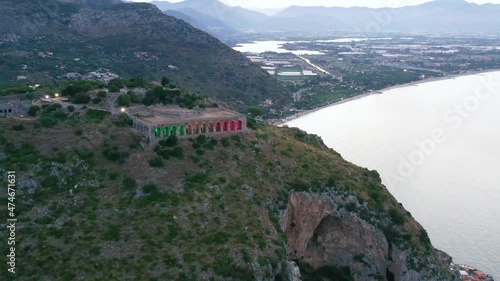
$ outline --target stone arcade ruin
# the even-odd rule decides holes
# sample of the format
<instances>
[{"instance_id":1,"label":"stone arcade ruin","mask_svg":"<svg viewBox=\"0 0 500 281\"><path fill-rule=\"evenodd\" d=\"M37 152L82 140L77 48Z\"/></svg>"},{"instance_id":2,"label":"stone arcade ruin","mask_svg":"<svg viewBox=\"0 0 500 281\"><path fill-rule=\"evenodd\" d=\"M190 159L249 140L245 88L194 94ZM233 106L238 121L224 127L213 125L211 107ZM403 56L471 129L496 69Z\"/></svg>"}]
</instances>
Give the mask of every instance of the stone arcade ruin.
<instances>
[{"instance_id":1,"label":"stone arcade ruin","mask_svg":"<svg viewBox=\"0 0 500 281\"><path fill-rule=\"evenodd\" d=\"M154 106L150 107L143 106L130 109L128 114L133 121L133 126L136 130L144 135L151 141L158 141L167 138L172 135L179 137L189 137L203 134L210 135L245 132L247 129L247 120L245 116L236 112L222 108L211 108L195 110L190 110L177 107Z\"/></svg>"}]
</instances>

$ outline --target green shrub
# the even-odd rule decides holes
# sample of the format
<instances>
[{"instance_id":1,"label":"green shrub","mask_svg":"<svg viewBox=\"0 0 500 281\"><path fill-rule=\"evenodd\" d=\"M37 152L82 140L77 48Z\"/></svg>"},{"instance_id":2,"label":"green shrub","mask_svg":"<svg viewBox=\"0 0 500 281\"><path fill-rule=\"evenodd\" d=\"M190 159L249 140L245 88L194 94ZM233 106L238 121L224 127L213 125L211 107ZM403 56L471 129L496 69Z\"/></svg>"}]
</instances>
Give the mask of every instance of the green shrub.
<instances>
[{"instance_id":1,"label":"green shrub","mask_svg":"<svg viewBox=\"0 0 500 281\"><path fill-rule=\"evenodd\" d=\"M129 107L131 104L131 98L130 96L126 94L123 94L119 96L117 100L117 104L120 106Z\"/></svg>"},{"instance_id":2,"label":"green shrub","mask_svg":"<svg viewBox=\"0 0 500 281\"><path fill-rule=\"evenodd\" d=\"M58 119L63 120L67 118L67 113L66 113L62 111L57 111L53 114L54 116L54 117Z\"/></svg>"},{"instance_id":3,"label":"green shrub","mask_svg":"<svg viewBox=\"0 0 500 281\"><path fill-rule=\"evenodd\" d=\"M162 77L161 80L161 85L164 86L164 87L169 85L169 79L166 77Z\"/></svg>"},{"instance_id":4,"label":"green shrub","mask_svg":"<svg viewBox=\"0 0 500 281\"><path fill-rule=\"evenodd\" d=\"M256 130L258 126L258 125L257 121L253 118L247 118L247 126L249 129Z\"/></svg>"},{"instance_id":5,"label":"green shrub","mask_svg":"<svg viewBox=\"0 0 500 281\"><path fill-rule=\"evenodd\" d=\"M230 140L228 138L224 138L221 140L221 145L222 143L223 147L227 147L226 148L230 146Z\"/></svg>"},{"instance_id":6,"label":"green shrub","mask_svg":"<svg viewBox=\"0 0 500 281\"><path fill-rule=\"evenodd\" d=\"M397 208L393 207L389 212L391 219L396 225L402 225L406 222L406 218Z\"/></svg>"},{"instance_id":7,"label":"green shrub","mask_svg":"<svg viewBox=\"0 0 500 281\"><path fill-rule=\"evenodd\" d=\"M174 147L178 145L178 139L175 135L171 135L165 140L160 141L160 145L168 147Z\"/></svg>"},{"instance_id":8,"label":"green shrub","mask_svg":"<svg viewBox=\"0 0 500 281\"><path fill-rule=\"evenodd\" d=\"M98 97L102 99L105 99L107 95L108 94L104 91L100 91L95 95Z\"/></svg>"},{"instance_id":9,"label":"green shrub","mask_svg":"<svg viewBox=\"0 0 500 281\"><path fill-rule=\"evenodd\" d=\"M15 131L22 131L26 128L21 124L16 124L18 125L12 125L11 129Z\"/></svg>"},{"instance_id":10,"label":"green shrub","mask_svg":"<svg viewBox=\"0 0 500 281\"><path fill-rule=\"evenodd\" d=\"M38 106L31 106L28 111L28 115L34 117L38 114L37 113L42 109Z\"/></svg>"},{"instance_id":11,"label":"green shrub","mask_svg":"<svg viewBox=\"0 0 500 281\"><path fill-rule=\"evenodd\" d=\"M62 107L62 105L58 103L53 103L55 104L45 105L41 107L45 109L45 112L54 112L60 110Z\"/></svg>"},{"instance_id":12,"label":"green shrub","mask_svg":"<svg viewBox=\"0 0 500 281\"><path fill-rule=\"evenodd\" d=\"M124 113L122 113L118 116L117 121L114 121L113 124L118 127L123 127L132 126L133 124L132 118L131 120L128 115Z\"/></svg>"},{"instance_id":13,"label":"green shrub","mask_svg":"<svg viewBox=\"0 0 500 281\"><path fill-rule=\"evenodd\" d=\"M47 116L43 116L40 118L40 122L41 126L48 128L52 128L56 126L58 122L58 121L54 116L50 115L45 115Z\"/></svg>"},{"instance_id":14,"label":"green shrub","mask_svg":"<svg viewBox=\"0 0 500 281\"><path fill-rule=\"evenodd\" d=\"M94 104L98 104L102 102L102 98L97 97L93 99L92 102Z\"/></svg>"},{"instance_id":15,"label":"green shrub","mask_svg":"<svg viewBox=\"0 0 500 281\"><path fill-rule=\"evenodd\" d=\"M231 138L234 142L239 143L241 142L241 139L239 135L235 135L231 136Z\"/></svg>"},{"instance_id":16,"label":"green shrub","mask_svg":"<svg viewBox=\"0 0 500 281\"><path fill-rule=\"evenodd\" d=\"M82 129L78 129L76 130L75 131L75 135L79 136L83 135L83 133Z\"/></svg>"},{"instance_id":17,"label":"green shrub","mask_svg":"<svg viewBox=\"0 0 500 281\"><path fill-rule=\"evenodd\" d=\"M75 107L73 105L69 105L67 108L68 111L71 112L75 111Z\"/></svg>"},{"instance_id":18,"label":"green shrub","mask_svg":"<svg viewBox=\"0 0 500 281\"><path fill-rule=\"evenodd\" d=\"M112 85L108 87L109 91L109 92L113 93L117 93L120 92L120 88L119 87L115 85Z\"/></svg>"},{"instance_id":19,"label":"green shrub","mask_svg":"<svg viewBox=\"0 0 500 281\"><path fill-rule=\"evenodd\" d=\"M73 98L72 103L77 104L88 104L91 100L91 96L86 93L79 93Z\"/></svg>"},{"instance_id":20,"label":"green shrub","mask_svg":"<svg viewBox=\"0 0 500 281\"><path fill-rule=\"evenodd\" d=\"M431 241L426 230L424 229L423 229L419 232L418 236L419 240L425 245L431 245Z\"/></svg>"},{"instance_id":21,"label":"green shrub","mask_svg":"<svg viewBox=\"0 0 500 281\"><path fill-rule=\"evenodd\" d=\"M140 103L140 99L134 91L128 91L127 94L129 96L132 103Z\"/></svg>"},{"instance_id":22,"label":"green shrub","mask_svg":"<svg viewBox=\"0 0 500 281\"><path fill-rule=\"evenodd\" d=\"M84 160L86 160L91 159L94 155L92 151L90 149L86 148L82 148L80 149L76 149L75 151L80 158Z\"/></svg>"},{"instance_id":23,"label":"green shrub","mask_svg":"<svg viewBox=\"0 0 500 281\"><path fill-rule=\"evenodd\" d=\"M132 178L128 177L125 177L123 180L123 184L125 188L130 189L135 189L137 185L136 180Z\"/></svg>"},{"instance_id":24,"label":"green shrub","mask_svg":"<svg viewBox=\"0 0 500 281\"><path fill-rule=\"evenodd\" d=\"M50 189L54 188L58 186L59 182L58 178L55 176L47 176L49 177L45 177L41 182L42 187Z\"/></svg>"},{"instance_id":25,"label":"green shrub","mask_svg":"<svg viewBox=\"0 0 500 281\"><path fill-rule=\"evenodd\" d=\"M123 79L117 78L110 80L108 84L109 87L114 86L120 89L124 87L127 81Z\"/></svg>"},{"instance_id":26,"label":"green shrub","mask_svg":"<svg viewBox=\"0 0 500 281\"><path fill-rule=\"evenodd\" d=\"M206 140L207 142L207 137L204 135L200 135L196 138L196 142L200 144L201 145L205 144Z\"/></svg>"},{"instance_id":27,"label":"green shrub","mask_svg":"<svg viewBox=\"0 0 500 281\"><path fill-rule=\"evenodd\" d=\"M154 193L153 194L158 192L158 189L156 185L151 183L152 184L148 184L143 187L144 194L145 193L150 194Z\"/></svg>"},{"instance_id":28,"label":"green shrub","mask_svg":"<svg viewBox=\"0 0 500 281\"><path fill-rule=\"evenodd\" d=\"M118 172L109 172L108 177L109 175L109 179L113 181L117 180L120 175Z\"/></svg>"},{"instance_id":29,"label":"green shrub","mask_svg":"<svg viewBox=\"0 0 500 281\"><path fill-rule=\"evenodd\" d=\"M120 225L109 225L107 230L103 233L103 240L114 241L112 240L117 241L120 239L120 235L121 229Z\"/></svg>"},{"instance_id":30,"label":"green shrub","mask_svg":"<svg viewBox=\"0 0 500 281\"><path fill-rule=\"evenodd\" d=\"M248 111L253 117L261 116L262 114L262 110L258 108L249 108Z\"/></svg>"},{"instance_id":31,"label":"green shrub","mask_svg":"<svg viewBox=\"0 0 500 281\"><path fill-rule=\"evenodd\" d=\"M106 111L101 110L89 109L88 109L86 113L88 119L93 122L96 123L101 123L110 113Z\"/></svg>"},{"instance_id":32,"label":"green shrub","mask_svg":"<svg viewBox=\"0 0 500 281\"><path fill-rule=\"evenodd\" d=\"M193 253L184 253L183 255L183 259L185 263L191 263L195 261L196 261L196 255Z\"/></svg>"},{"instance_id":33,"label":"green shrub","mask_svg":"<svg viewBox=\"0 0 500 281\"><path fill-rule=\"evenodd\" d=\"M211 138L205 146L206 148L210 150L214 150L217 144L217 140L213 138Z\"/></svg>"},{"instance_id":34,"label":"green shrub","mask_svg":"<svg viewBox=\"0 0 500 281\"><path fill-rule=\"evenodd\" d=\"M162 158L161 157L157 157L149 161L149 165L152 167L159 168L161 168L165 166Z\"/></svg>"},{"instance_id":35,"label":"green shrub","mask_svg":"<svg viewBox=\"0 0 500 281\"><path fill-rule=\"evenodd\" d=\"M170 156L175 157L179 159L183 159L184 157L184 153L182 149L183 148L177 147L176 147L171 151Z\"/></svg>"},{"instance_id":36,"label":"green shrub","mask_svg":"<svg viewBox=\"0 0 500 281\"><path fill-rule=\"evenodd\" d=\"M126 153L120 152L117 147L109 148L110 147L103 149L103 154L107 160L114 162L121 162L129 155Z\"/></svg>"}]
</instances>

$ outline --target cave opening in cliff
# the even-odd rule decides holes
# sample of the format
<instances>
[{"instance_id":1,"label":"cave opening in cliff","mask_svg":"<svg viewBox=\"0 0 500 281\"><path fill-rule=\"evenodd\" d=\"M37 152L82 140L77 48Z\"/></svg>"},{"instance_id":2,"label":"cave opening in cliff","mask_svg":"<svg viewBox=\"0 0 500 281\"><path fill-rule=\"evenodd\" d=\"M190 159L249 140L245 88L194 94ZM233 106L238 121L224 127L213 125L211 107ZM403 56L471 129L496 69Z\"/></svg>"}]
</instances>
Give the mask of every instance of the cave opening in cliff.
<instances>
[{"instance_id":1,"label":"cave opening in cliff","mask_svg":"<svg viewBox=\"0 0 500 281\"><path fill-rule=\"evenodd\" d=\"M386 271L386 280L389 281L395 281L395 277L393 273L388 269L390 268L387 268Z\"/></svg>"}]
</instances>

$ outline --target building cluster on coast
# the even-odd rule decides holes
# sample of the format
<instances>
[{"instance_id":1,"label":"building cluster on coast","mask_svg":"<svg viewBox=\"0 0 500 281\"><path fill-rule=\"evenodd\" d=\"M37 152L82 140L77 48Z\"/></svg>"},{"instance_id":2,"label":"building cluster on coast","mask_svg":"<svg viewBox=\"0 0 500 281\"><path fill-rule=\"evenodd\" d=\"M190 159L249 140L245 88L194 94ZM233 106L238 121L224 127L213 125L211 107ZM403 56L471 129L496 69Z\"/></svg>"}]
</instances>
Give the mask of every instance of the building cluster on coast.
<instances>
[{"instance_id":1,"label":"building cluster on coast","mask_svg":"<svg viewBox=\"0 0 500 281\"><path fill-rule=\"evenodd\" d=\"M462 265L452 264L451 266L452 270L458 271L460 273L460 277L462 281L494 281L493 277L473 267L466 265Z\"/></svg>"},{"instance_id":2,"label":"building cluster on coast","mask_svg":"<svg viewBox=\"0 0 500 281\"><path fill-rule=\"evenodd\" d=\"M315 69L306 63L301 59L295 55L291 54L282 54L271 52L267 52L263 53L247 53L246 55L248 59L257 64L263 69L267 71L271 75L275 75L279 77L308 77L317 76L318 74Z\"/></svg>"}]
</instances>

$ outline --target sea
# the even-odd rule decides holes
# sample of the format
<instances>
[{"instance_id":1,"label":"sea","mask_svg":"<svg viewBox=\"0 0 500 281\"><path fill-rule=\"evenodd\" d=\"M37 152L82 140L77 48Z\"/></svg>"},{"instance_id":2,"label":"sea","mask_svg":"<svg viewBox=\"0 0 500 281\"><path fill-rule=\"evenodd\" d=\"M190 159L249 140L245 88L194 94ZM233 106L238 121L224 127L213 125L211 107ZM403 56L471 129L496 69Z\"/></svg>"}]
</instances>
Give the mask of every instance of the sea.
<instances>
[{"instance_id":1,"label":"sea","mask_svg":"<svg viewBox=\"0 0 500 281\"><path fill-rule=\"evenodd\" d=\"M393 194L427 231L435 247L448 253L454 258L455 263L471 265L493 276L496 280L500 280L500 71L461 76L430 82L407 85L327 107L293 120L284 125L296 127L322 137L326 145L337 151L347 160L357 165L378 171L389 191Z\"/></svg>"}]
</instances>

